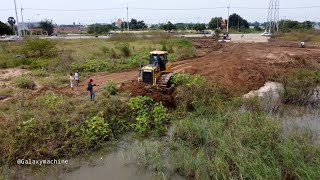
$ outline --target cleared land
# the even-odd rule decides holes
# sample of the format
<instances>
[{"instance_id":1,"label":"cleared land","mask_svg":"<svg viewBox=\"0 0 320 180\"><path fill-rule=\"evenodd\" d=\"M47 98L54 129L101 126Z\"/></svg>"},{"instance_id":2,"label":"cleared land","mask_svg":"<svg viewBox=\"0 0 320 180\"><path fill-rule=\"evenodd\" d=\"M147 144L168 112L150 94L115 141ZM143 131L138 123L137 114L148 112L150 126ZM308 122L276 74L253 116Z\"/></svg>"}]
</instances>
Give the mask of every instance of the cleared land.
<instances>
[{"instance_id":1,"label":"cleared land","mask_svg":"<svg viewBox=\"0 0 320 180\"><path fill-rule=\"evenodd\" d=\"M243 94L248 93L249 91L258 89L263 86L268 79L275 75L289 71L296 68L308 68L308 65L312 64L319 65L320 61L320 48L299 48L298 44L292 43L281 43L277 42L269 43L228 43L220 44L209 38L205 38L201 39L193 39L194 46L196 47L201 57L172 63L174 72L183 72L195 75L201 75L208 80L221 85L232 91ZM80 92L85 92L87 80L92 79L102 87L107 80L112 80L118 84L128 81L132 81L137 79L138 69L134 69L134 70L123 72L107 74L103 73L92 76L81 82L78 88Z\"/></svg>"}]
</instances>

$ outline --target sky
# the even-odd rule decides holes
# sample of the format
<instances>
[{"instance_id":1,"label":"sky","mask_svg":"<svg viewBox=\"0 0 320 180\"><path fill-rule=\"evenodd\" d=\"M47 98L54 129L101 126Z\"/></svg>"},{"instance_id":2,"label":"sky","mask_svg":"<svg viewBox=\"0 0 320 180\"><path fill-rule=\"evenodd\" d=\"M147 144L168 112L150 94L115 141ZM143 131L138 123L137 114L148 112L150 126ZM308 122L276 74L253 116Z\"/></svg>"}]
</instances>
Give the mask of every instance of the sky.
<instances>
[{"instance_id":1,"label":"sky","mask_svg":"<svg viewBox=\"0 0 320 180\"><path fill-rule=\"evenodd\" d=\"M208 23L212 17L220 16L227 19L228 13L227 7L230 2L230 14L236 13L251 22L257 21L264 22L267 20L269 0L179 0L91 0L56 0L48 2L41 0L16 0L18 11L18 17L21 22L21 7L24 8L23 12L24 22L30 22L39 21L45 19L52 19L55 24L70 24L74 23L78 24L107 23L114 22L117 18L126 19L126 7L128 4L129 14L129 19L134 18L139 20L143 20L148 24L165 22L170 21L174 23L182 22L187 23L191 22L196 23ZM320 0L280 0L280 8L280 19L290 19L302 21L308 20L320 22ZM7 22L7 18L10 16L16 17L14 9L14 0L1 0L0 13L0 21ZM313 8L285 9L287 8L306 7L317 6ZM252 8L239 8L237 7L247 7ZM261 9L252 9L253 8L263 8Z\"/></svg>"}]
</instances>

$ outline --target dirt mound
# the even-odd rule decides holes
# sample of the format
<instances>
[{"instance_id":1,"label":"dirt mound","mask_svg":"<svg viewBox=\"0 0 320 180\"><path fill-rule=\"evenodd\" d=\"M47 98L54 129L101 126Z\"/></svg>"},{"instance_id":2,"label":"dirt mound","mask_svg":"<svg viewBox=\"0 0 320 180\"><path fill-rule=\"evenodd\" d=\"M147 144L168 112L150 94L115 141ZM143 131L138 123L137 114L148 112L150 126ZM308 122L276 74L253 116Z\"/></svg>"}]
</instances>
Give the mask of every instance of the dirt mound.
<instances>
[{"instance_id":1,"label":"dirt mound","mask_svg":"<svg viewBox=\"0 0 320 180\"><path fill-rule=\"evenodd\" d=\"M270 76L276 73L287 72L288 70L300 67L307 68L308 64L314 62L318 63L320 59L320 49L307 49L288 47L282 47L283 44L271 43L243 43L239 44L234 43L226 44L217 51L213 49L205 57L197 58L180 68L185 72L192 74L198 74L203 76L210 81L220 84L231 90L239 93L240 94L244 94L252 90L256 90L263 86Z\"/></svg>"},{"instance_id":2,"label":"dirt mound","mask_svg":"<svg viewBox=\"0 0 320 180\"><path fill-rule=\"evenodd\" d=\"M120 87L119 91L121 92L125 92L129 93L133 96L147 96L151 97L154 101L159 102L160 102L165 106L170 108L174 108L176 106L172 90L162 90L156 87L157 86L152 86L142 83L140 83L136 81L131 81L129 82L123 83Z\"/></svg>"}]
</instances>

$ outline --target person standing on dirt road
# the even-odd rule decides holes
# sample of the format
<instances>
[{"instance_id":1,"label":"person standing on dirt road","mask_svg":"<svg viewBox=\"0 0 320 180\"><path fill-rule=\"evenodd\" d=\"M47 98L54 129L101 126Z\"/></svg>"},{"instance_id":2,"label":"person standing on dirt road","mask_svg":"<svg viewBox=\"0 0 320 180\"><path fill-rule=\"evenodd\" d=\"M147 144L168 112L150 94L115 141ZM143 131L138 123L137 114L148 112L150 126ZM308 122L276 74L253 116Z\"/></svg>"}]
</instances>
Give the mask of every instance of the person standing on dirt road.
<instances>
[{"instance_id":1,"label":"person standing on dirt road","mask_svg":"<svg viewBox=\"0 0 320 180\"><path fill-rule=\"evenodd\" d=\"M73 91L74 89L74 78L72 73L71 72L69 78L70 82L70 86Z\"/></svg>"},{"instance_id":2,"label":"person standing on dirt road","mask_svg":"<svg viewBox=\"0 0 320 180\"><path fill-rule=\"evenodd\" d=\"M92 85L93 81L91 78L89 82L88 81L87 91L89 91L90 99L92 101L94 101L95 95L94 90L93 92L93 87L98 85L94 84L93 83Z\"/></svg>"},{"instance_id":3,"label":"person standing on dirt road","mask_svg":"<svg viewBox=\"0 0 320 180\"><path fill-rule=\"evenodd\" d=\"M75 84L76 88L79 84L79 74L77 70L74 75Z\"/></svg>"}]
</instances>

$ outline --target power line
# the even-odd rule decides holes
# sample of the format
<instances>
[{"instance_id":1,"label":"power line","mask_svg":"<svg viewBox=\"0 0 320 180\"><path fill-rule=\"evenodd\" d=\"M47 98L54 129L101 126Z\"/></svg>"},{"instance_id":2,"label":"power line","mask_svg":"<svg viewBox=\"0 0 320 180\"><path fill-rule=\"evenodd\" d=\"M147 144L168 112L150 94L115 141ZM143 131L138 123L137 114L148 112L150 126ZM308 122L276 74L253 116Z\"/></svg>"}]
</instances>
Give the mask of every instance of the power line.
<instances>
[{"instance_id":1,"label":"power line","mask_svg":"<svg viewBox=\"0 0 320 180\"><path fill-rule=\"evenodd\" d=\"M113 10L122 10L126 8L109 8L93 9L46 9L30 8L24 8L24 10L30 10L45 11L98 11Z\"/></svg>"},{"instance_id":2,"label":"power line","mask_svg":"<svg viewBox=\"0 0 320 180\"><path fill-rule=\"evenodd\" d=\"M220 7L204 8L173 8L175 9L169 8L171 9L167 8L138 8L134 7L130 9L141 10L150 10L155 11L153 10L166 11L185 11L200 10L208 10L221 9L228 8L226 7Z\"/></svg>"},{"instance_id":3,"label":"power line","mask_svg":"<svg viewBox=\"0 0 320 180\"><path fill-rule=\"evenodd\" d=\"M138 7L132 7L129 9L137 10L141 10L160 11L188 11L205 10L224 9L228 8L228 6L221 6L219 7L210 7L190 8L158 8ZM115 7L113 8L109 8L89 9L58 9L38 8L24 8L24 10L28 10L47 11L95 11L114 10L124 10L128 7ZM281 9L286 10L303 9L307 9L320 8L320 5L315 5L317 6L312 6L292 7L282 7L278 9ZM264 7L250 7L242 6L236 7L238 6L232 6L234 7L230 7L230 9L240 9L263 10L267 10L270 8ZM13 9L0 9L0 11L11 11L15 9Z\"/></svg>"}]
</instances>

